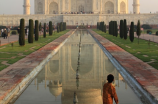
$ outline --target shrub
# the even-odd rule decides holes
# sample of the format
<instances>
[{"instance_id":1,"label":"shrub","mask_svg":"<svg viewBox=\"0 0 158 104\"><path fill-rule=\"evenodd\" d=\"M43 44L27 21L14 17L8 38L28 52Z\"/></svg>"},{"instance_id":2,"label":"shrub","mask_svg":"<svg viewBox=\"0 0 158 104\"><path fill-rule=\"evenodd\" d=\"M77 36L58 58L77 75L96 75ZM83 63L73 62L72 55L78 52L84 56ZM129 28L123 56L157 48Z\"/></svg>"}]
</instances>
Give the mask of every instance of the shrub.
<instances>
[{"instance_id":1,"label":"shrub","mask_svg":"<svg viewBox=\"0 0 158 104\"><path fill-rule=\"evenodd\" d=\"M10 29L12 30L16 30L21 27L18 26L15 26Z\"/></svg>"},{"instance_id":2,"label":"shrub","mask_svg":"<svg viewBox=\"0 0 158 104\"><path fill-rule=\"evenodd\" d=\"M158 30L156 33L157 37L158 35Z\"/></svg>"},{"instance_id":3,"label":"shrub","mask_svg":"<svg viewBox=\"0 0 158 104\"><path fill-rule=\"evenodd\" d=\"M0 26L0 30L8 27L5 26Z\"/></svg>"},{"instance_id":4,"label":"shrub","mask_svg":"<svg viewBox=\"0 0 158 104\"><path fill-rule=\"evenodd\" d=\"M147 24L143 24L141 27L144 29L152 29L152 27L151 26Z\"/></svg>"},{"instance_id":5,"label":"shrub","mask_svg":"<svg viewBox=\"0 0 158 104\"><path fill-rule=\"evenodd\" d=\"M16 35L17 33L16 29L15 31L14 29L11 33L11 34Z\"/></svg>"},{"instance_id":6,"label":"shrub","mask_svg":"<svg viewBox=\"0 0 158 104\"><path fill-rule=\"evenodd\" d=\"M151 30L147 30L147 34L152 33L152 31Z\"/></svg>"},{"instance_id":7,"label":"shrub","mask_svg":"<svg viewBox=\"0 0 158 104\"><path fill-rule=\"evenodd\" d=\"M86 29L86 26L82 25L79 25L79 29Z\"/></svg>"}]
</instances>

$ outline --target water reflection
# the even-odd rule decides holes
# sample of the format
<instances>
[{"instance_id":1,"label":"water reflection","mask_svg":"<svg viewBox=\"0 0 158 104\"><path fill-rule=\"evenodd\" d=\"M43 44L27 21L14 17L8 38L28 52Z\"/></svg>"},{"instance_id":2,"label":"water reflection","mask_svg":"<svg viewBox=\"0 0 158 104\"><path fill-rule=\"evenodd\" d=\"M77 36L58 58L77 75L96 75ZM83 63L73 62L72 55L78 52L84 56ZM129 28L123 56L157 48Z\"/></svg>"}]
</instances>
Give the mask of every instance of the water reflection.
<instances>
[{"instance_id":1,"label":"water reflection","mask_svg":"<svg viewBox=\"0 0 158 104\"><path fill-rule=\"evenodd\" d=\"M39 73L32 83L34 83L33 86L37 86L37 90L33 90L34 95L36 93L38 97L39 95L37 94L44 94L43 92L44 88L40 89L39 86L44 87L47 91L49 88L49 93L51 93L51 97L55 97L55 99L59 99L54 101L50 100L51 104L73 104L74 94L74 92L76 92L78 100L78 104L102 104L102 89L103 85L107 82L106 78L108 74L113 74L115 78L115 80L113 84L116 88L117 94L118 92L119 102L126 104L133 101L139 104L140 102L138 98L135 95L129 87L129 91L127 86L128 86L121 76L100 48L92 38L86 31L77 31L66 43L53 57L45 66L43 70ZM79 48L80 34L82 34L81 37L81 50L80 57L78 57L79 52ZM20 97L15 104L20 104L19 102L23 100ZM127 96L132 97L132 99L123 99L125 98L122 98ZM76 78L77 73L79 74L79 78ZM22 96L26 96L25 91L22 95ZM44 97L42 101L46 100L46 98ZM37 91L41 91L41 93L37 93ZM46 94L44 95L49 96L47 92ZM24 99L28 101L30 100L28 99ZM78 63L78 59L79 61L80 59L79 64ZM78 72L75 71L78 69ZM28 87L29 90L29 88L32 84ZM35 102L37 101L32 101Z\"/></svg>"}]
</instances>

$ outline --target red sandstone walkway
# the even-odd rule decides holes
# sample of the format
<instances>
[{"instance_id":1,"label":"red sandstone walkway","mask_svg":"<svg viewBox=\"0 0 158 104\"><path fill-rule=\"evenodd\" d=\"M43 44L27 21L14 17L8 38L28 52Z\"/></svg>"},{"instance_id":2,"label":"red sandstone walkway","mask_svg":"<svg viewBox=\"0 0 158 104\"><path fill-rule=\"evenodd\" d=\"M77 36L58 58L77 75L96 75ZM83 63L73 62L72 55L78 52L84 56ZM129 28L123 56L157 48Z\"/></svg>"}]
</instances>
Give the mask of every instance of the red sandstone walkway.
<instances>
[{"instance_id":1,"label":"red sandstone walkway","mask_svg":"<svg viewBox=\"0 0 158 104\"><path fill-rule=\"evenodd\" d=\"M130 75L141 85L143 89L149 93L152 97L153 98L156 100L158 99L158 70L157 70L146 63L145 63L139 59L127 52L118 46L111 42L105 38L99 35L93 31L91 30L88 31L102 44L102 45L106 50L110 52L113 57L119 62L121 66L125 68ZM158 100L157 103L155 104L158 104Z\"/></svg>"},{"instance_id":2,"label":"red sandstone walkway","mask_svg":"<svg viewBox=\"0 0 158 104\"><path fill-rule=\"evenodd\" d=\"M57 39L48 44L36 51L32 53L24 58L20 60L14 64L11 65L5 69L0 72L0 104L2 104L6 103L9 99L6 98L11 94L12 97L14 93L15 94L20 91L22 86L25 85L34 74L29 74L33 72L36 74L37 72L35 71L40 70L35 68L39 66L44 64L43 61L44 60L50 55L51 55L53 51L54 51L61 45L63 41L69 37L74 31L75 30L72 30L70 31L64 35L63 35ZM22 83L20 86L19 83ZM21 81L25 80L24 81L24 82ZM16 90L14 89L17 88Z\"/></svg>"}]
</instances>

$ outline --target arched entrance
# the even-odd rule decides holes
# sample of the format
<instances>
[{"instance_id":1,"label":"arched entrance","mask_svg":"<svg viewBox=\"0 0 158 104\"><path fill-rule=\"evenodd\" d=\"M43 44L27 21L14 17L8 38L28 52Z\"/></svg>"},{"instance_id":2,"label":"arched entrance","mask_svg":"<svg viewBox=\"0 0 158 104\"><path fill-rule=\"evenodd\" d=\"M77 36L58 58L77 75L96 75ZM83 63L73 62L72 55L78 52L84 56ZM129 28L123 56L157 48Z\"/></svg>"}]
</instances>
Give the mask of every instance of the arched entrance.
<instances>
[{"instance_id":1,"label":"arched entrance","mask_svg":"<svg viewBox=\"0 0 158 104\"><path fill-rule=\"evenodd\" d=\"M38 3L38 9L37 7L38 13L39 14L43 14L43 6L41 2Z\"/></svg>"},{"instance_id":2,"label":"arched entrance","mask_svg":"<svg viewBox=\"0 0 158 104\"><path fill-rule=\"evenodd\" d=\"M106 14L114 14L114 4L111 2L109 1L105 3L105 9L104 9Z\"/></svg>"},{"instance_id":3,"label":"arched entrance","mask_svg":"<svg viewBox=\"0 0 158 104\"><path fill-rule=\"evenodd\" d=\"M126 6L125 2L122 1L120 5L120 12L121 14L125 14L126 12Z\"/></svg>"},{"instance_id":4,"label":"arched entrance","mask_svg":"<svg viewBox=\"0 0 158 104\"><path fill-rule=\"evenodd\" d=\"M79 7L79 12L83 12L84 11L84 7L85 6L81 5Z\"/></svg>"},{"instance_id":5,"label":"arched entrance","mask_svg":"<svg viewBox=\"0 0 158 104\"><path fill-rule=\"evenodd\" d=\"M50 2L49 9L49 14L58 14L58 4L56 2L52 2L51 4Z\"/></svg>"}]
</instances>

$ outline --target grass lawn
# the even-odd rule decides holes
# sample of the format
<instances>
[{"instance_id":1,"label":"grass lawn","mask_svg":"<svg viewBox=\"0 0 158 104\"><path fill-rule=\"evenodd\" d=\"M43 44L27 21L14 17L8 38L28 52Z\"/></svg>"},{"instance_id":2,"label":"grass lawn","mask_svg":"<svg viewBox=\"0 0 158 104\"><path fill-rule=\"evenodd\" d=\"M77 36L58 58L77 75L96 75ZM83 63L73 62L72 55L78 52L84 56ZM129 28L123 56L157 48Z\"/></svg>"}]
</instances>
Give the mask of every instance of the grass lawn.
<instances>
[{"instance_id":1,"label":"grass lawn","mask_svg":"<svg viewBox=\"0 0 158 104\"><path fill-rule=\"evenodd\" d=\"M65 30L65 31L58 33L57 32L51 36L50 36L47 34L46 38L42 38L44 37L42 36L39 37L39 41L34 41L34 43L32 44L28 43L28 41L26 38L25 42L25 46L19 46L19 43L17 42L13 43L13 49L11 45L12 44L10 44L3 46L0 47L0 71L9 66L9 65L14 63L28 55L33 52L44 46L49 43L61 36L68 32L70 30Z\"/></svg>"},{"instance_id":2,"label":"grass lawn","mask_svg":"<svg viewBox=\"0 0 158 104\"><path fill-rule=\"evenodd\" d=\"M133 43L130 42L129 38L129 36L127 40L121 39L119 36L117 37L110 35L107 33L105 33L96 29L94 29L92 30L104 37L112 42L122 48L128 52L132 54L138 58L152 66L157 69L158 69L158 43L156 43L150 42L150 46L148 43L148 41L140 39L139 43L138 45L138 40L139 39L135 38Z\"/></svg>"}]
</instances>

